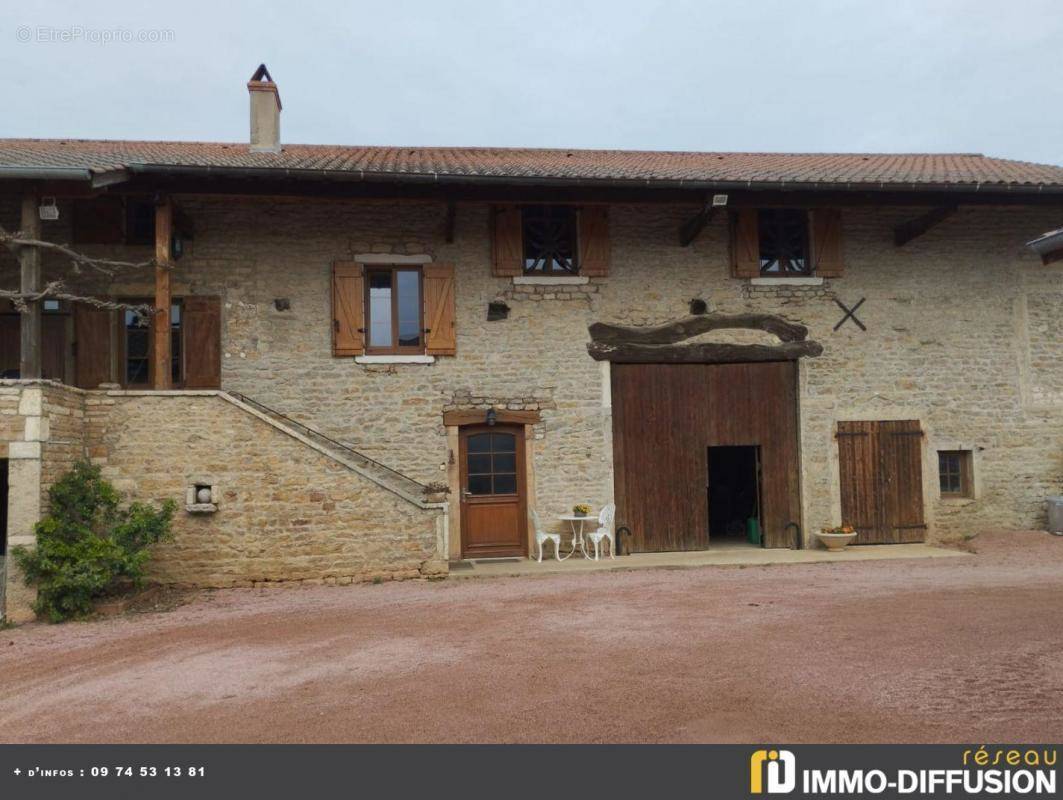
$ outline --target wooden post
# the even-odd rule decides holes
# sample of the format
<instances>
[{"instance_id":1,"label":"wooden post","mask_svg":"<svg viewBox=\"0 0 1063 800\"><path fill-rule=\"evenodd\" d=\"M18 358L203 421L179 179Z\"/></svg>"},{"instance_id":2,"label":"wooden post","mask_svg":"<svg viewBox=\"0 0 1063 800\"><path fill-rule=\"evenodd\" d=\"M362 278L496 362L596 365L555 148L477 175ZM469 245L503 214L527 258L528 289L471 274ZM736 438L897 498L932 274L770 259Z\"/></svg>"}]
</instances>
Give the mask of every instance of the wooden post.
<instances>
[{"instance_id":1,"label":"wooden post","mask_svg":"<svg viewBox=\"0 0 1063 800\"><path fill-rule=\"evenodd\" d=\"M172 388L171 371L171 265L170 248L173 225L173 206L170 198L165 198L156 205L155 226L155 306L156 312L152 319L154 344L152 358L153 386L154 390L166 390Z\"/></svg>"},{"instance_id":2,"label":"wooden post","mask_svg":"<svg viewBox=\"0 0 1063 800\"><path fill-rule=\"evenodd\" d=\"M20 377L24 379L38 379L42 377L41 355L42 307L42 300L26 301L26 309L20 314ZM21 268L21 293L41 292L41 257L39 248L26 246L19 249L19 257ZM38 208L38 198L33 195L27 195L22 198L20 230L23 238L30 239L40 239L42 234Z\"/></svg>"}]
</instances>

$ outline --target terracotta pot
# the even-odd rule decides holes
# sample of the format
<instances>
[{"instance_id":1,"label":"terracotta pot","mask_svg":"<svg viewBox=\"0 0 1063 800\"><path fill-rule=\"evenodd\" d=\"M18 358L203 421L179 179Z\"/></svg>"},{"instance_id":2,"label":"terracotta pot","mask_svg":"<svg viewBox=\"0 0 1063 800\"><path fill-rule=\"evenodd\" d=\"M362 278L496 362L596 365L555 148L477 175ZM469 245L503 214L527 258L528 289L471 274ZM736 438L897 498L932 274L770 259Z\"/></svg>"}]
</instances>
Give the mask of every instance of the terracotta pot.
<instances>
[{"instance_id":1,"label":"terracotta pot","mask_svg":"<svg viewBox=\"0 0 1063 800\"><path fill-rule=\"evenodd\" d=\"M817 532L816 535L819 540L826 548L829 552L840 552L857 537L858 533L829 533Z\"/></svg>"}]
</instances>

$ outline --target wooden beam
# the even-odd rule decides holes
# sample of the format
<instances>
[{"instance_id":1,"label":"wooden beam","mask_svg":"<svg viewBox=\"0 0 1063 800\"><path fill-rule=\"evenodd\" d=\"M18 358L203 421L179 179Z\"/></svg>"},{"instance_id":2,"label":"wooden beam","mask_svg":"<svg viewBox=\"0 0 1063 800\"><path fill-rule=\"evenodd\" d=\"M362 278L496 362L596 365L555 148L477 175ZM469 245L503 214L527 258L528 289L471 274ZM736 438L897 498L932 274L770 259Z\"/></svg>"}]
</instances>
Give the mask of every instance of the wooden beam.
<instances>
[{"instance_id":1,"label":"wooden beam","mask_svg":"<svg viewBox=\"0 0 1063 800\"><path fill-rule=\"evenodd\" d=\"M816 342L808 340L773 345L744 345L721 343L680 344L660 345L625 343L621 344L589 343L587 349L592 358L598 361L609 361L619 363L729 363L797 360L802 357L816 357L822 354L822 346Z\"/></svg>"},{"instance_id":2,"label":"wooden beam","mask_svg":"<svg viewBox=\"0 0 1063 800\"><path fill-rule=\"evenodd\" d=\"M170 311L172 299L171 292L171 268L170 245L173 228L173 205L169 198L162 198L156 206L155 223L155 314L152 319L153 331L153 352L152 359L153 389L164 390L172 388L171 371L171 327Z\"/></svg>"},{"instance_id":3,"label":"wooden beam","mask_svg":"<svg viewBox=\"0 0 1063 800\"><path fill-rule=\"evenodd\" d=\"M804 341L809 333L807 328L774 315L757 313L730 315L696 315L658 326L625 326L595 323L588 328L591 338L595 343L610 344L642 344L651 345L674 344L714 330L731 329L747 329L760 330L776 335L782 342Z\"/></svg>"},{"instance_id":4,"label":"wooden beam","mask_svg":"<svg viewBox=\"0 0 1063 800\"><path fill-rule=\"evenodd\" d=\"M445 240L448 244L453 243L454 239L456 216L456 204L453 200L447 201L445 223Z\"/></svg>"},{"instance_id":5,"label":"wooden beam","mask_svg":"<svg viewBox=\"0 0 1063 800\"><path fill-rule=\"evenodd\" d=\"M42 377L41 342L42 325L41 320L42 300L26 301L26 309L20 314L20 377L24 379L38 379ZM41 292L41 255L38 247L23 246L18 250L21 270L20 288L22 293ZM34 194L27 194L22 197L20 230L23 239L41 239L41 226L38 208L39 200Z\"/></svg>"},{"instance_id":6,"label":"wooden beam","mask_svg":"<svg viewBox=\"0 0 1063 800\"><path fill-rule=\"evenodd\" d=\"M680 246L685 247L689 246L711 220L715 213L715 209L710 203L706 203L703 207L697 214L682 225L679 232L679 240Z\"/></svg>"},{"instance_id":7,"label":"wooden beam","mask_svg":"<svg viewBox=\"0 0 1063 800\"><path fill-rule=\"evenodd\" d=\"M900 247L917 238L953 215L958 209L954 206L947 206L934 209L907 222L900 224L894 228L894 241L896 246Z\"/></svg>"},{"instance_id":8,"label":"wooden beam","mask_svg":"<svg viewBox=\"0 0 1063 800\"><path fill-rule=\"evenodd\" d=\"M487 409L479 409L465 410L460 409L443 412L444 426L455 426L479 424L485 424ZM537 424L540 420L540 412L533 410L521 410L495 409L496 417L496 424Z\"/></svg>"}]
</instances>

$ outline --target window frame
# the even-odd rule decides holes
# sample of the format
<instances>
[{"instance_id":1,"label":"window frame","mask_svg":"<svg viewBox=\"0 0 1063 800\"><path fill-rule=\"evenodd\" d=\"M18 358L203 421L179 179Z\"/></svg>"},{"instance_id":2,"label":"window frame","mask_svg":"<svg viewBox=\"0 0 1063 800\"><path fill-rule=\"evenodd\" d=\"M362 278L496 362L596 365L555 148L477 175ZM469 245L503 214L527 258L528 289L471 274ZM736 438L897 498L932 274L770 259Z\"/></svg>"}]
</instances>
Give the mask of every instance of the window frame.
<instances>
[{"instance_id":1,"label":"window frame","mask_svg":"<svg viewBox=\"0 0 1063 800\"><path fill-rule=\"evenodd\" d=\"M424 283L423 264L364 264L364 325L363 330L365 355L422 355L426 353L427 343L424 313ZM371 275L375 272L387 272L391 274L391 346L382 347L371 345L372 318L370 297L371 285ZM417 277L419 345L413 346L399 344L399 332L398 295L395 274L402 271L415 273Z\"/></svg>"},{"instance_id":2,"label":"window frame","mask_svg":"<svg viewBox=\"0 0 1063 800\"><path fill-rule=\"evenodd\" d=\"M117 367L119 374L119 384L125 389L149 389L154 387L154 361L152 357L154 350L155 326L149 322L147 327L148 335L147 378L145 382L132 383L128 382L128 330L125 320L128 309L120 309L117 313L116 325L118 329L117 342ZM172 389L184 388L186 371L185 324L185 316L182 297L172 297L171 302L171 338L174 332L173 325L172 306L180 306L180 319L178 331L179 350L177 360L179 380L171 380ZM132 298L119 301L133 305L155 306L153 300L142 298ZM174 355L171 348L171 360Z\"/></svg>"},{"instance_id":3,"label":"window frame","mask_svg":"<svg viewBox=\"0 0 1063 800\"><path fill-rule=\"evenodd\" d=\"M806 209L782 207L778 208L757 208L757 234L759 273L760 278L806 278L815 276L812 261L812 236L810 215ZM787 259L779 258L775 259L781 268L777 271L765 271L763 242L764 218L766 214L779 214L781 213L791 214L801 218L803 231L803 257L804 265L802 269L797 270L790 268L791 260ZM776 226L781 229L781 224Z\"/></svg>"},{"instance_id":4,"label":"window frame","mask_svg":"<svg viewBox=\"0 0 1063 800\"><path fill-rule=\"evenodd\" d=\"M519 206L521 226L521 277L578 277L582 275L582 266L580 256L580 209L574 205L562 203L540 203ZM548 211L554 209L562 209L567 213L571 214L571 228L572 270L561 269L537 270L528 268L526 214L528 210ZM550 263L555 263L552 258Z\"/></svg>"},{"instance_id":5,"label":"window frame","mask_svg":"<svg viewBox=\"0 0 1063 800\"><path fill-rule=\"evenodd\" d=\"M971 499L974 495L973 466L973 450L953 449L951 450L938 450L938 486L941 499ZM959 481L959 491L947 490L942 487L942 478L955 475ZM958 469L954 472L951 470L945 471L944 459L957 458Z\"/></svg>"}]
</instances>

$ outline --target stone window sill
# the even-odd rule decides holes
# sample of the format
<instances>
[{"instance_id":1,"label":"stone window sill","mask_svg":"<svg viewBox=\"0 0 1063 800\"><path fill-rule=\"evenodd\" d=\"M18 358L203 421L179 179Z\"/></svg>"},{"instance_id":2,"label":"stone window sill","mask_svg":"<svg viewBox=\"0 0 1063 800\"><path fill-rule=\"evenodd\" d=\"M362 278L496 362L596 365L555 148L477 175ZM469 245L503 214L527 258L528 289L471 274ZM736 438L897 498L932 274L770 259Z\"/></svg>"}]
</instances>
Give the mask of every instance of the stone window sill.
<instances>
[{"instance_id":1,"label":"stone window sill","mask_svg":"<svg viewBox=\"0 0 1063 800\"><path fill-rule=\"evenodd\" d=\"M976 498L972 497L954 497L944 496L939 498L942 504L952 506L966 506L975 503Z\"/></svg>"},{"instance_id":2,"label":"stone window sill","mask_svg":"<svg viewBox=\"0 0 1063 800\"><path fill-rule=\"evenodd\" d=\"M586 276L551 276L526 275L513 277L512 281L514 285L538 285L542 286L559 285L585 285L589 283L589 278Z\"/></svg>"},{"instance_id":3,"label":"stone window sill","mask_svg":"<svg viewBox=\"0 0 1063 800\"><path fill-rule=\"evenodd\" d=\"M364 355L355 357L355 363L368 365L379 364L434 364L436 359L435 356L425 355Z\"/></svg>"},{"instance_id":4,"label":"stone window sill","mask_svg":"<svg viewBox=\"0 0 1063 800\"><path fill-rule=\"evenodd\" d=\"M191 514L196 514L215 513L218 509L217 505L213 503L194 503L192 504L186 504L186 511Z\"/></svg>"},{"instance_id":5,"label":"stone window sill","mask_svg":"<svg viewBox=\"0 0 1063 800\"><path fill-rule=\"evenodd\" d=\"M776 286L780 285L799 286L821 286L825 280L821 277L809 277L762 277L749 279L750 285L757 286Z\"/></svg>"}]
</instances>

